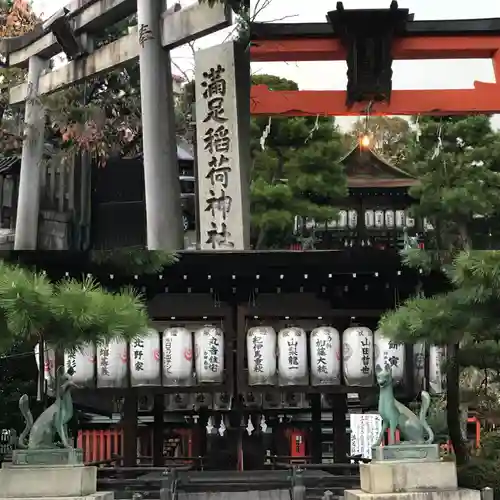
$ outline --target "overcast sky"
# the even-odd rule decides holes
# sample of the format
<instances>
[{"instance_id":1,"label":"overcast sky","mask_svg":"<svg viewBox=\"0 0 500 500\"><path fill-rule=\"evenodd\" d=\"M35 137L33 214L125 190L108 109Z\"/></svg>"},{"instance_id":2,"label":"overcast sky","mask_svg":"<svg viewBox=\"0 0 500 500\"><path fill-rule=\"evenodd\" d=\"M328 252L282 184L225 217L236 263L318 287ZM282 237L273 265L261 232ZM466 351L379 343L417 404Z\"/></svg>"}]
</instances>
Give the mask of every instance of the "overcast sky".
<instances>
[{"instance_id":1,"label":"overcast sky","mask_svg":"<svg viewBox=\"0 0 500 500\"><path fill-rule=\"evenodd\" d=\"M439 60L437 61L395 61L393 65L394 74L393 79L394 89L472 88L474 80L489 82L495 81L491 62L487 60ZM252 63L252 73L268 73L293 80L304 90L346 90L346 64L342 62L305 62L295 63L273 62L271 63ZM398 3L401 8L409 8L416 20L431 19L456 19L500 17L500 0L477 0L473 2L462 0L400 0ZM326 12L335 9L336 2L332 0L272 0L269 6L257 15L256 21L305 22L326 22ZM343 0L344 8L388 8L391 0ZM253 11L263 4L263 0L251 0ZM496 116L495 125L500 127L500 117ZM342 119L344 124L352 119Z\"/></svg>"},{"instance_id":2,"label":"overcast sky","mask_svg":"<svg viewBox=\"0 0 500 500\"><path fill-rule=\"evenodd\" d=\"M395 61L393 66L394 72L393 80L395 89L472 88L474 80L489 82L493 81L493 72L491 62L486 60L440 60L438 61ZM269 73L296 81L301 89L320 90L346 89L346 65L342 62L314 62L286 63L274 62L272 63L252 63L252 73ZM454 19L500 17L500 0L477 0L473 2L462 0L399 0L399 7L409 8L415 15L415 19ZM328 11L335 8L335 0L271 0L266 8L259 13L255 20L259 21L306 22L323 22ZM192 78L194 65L191 48L184 46L172 52L175 73L185 72ZM391 0L344 0L344 7L349 8L384 8L389 6ZM47 16L66 4L69 0L34 0L35 9ZM206 37L196 42L195 49L205 48L226 41L231 30L227 29ZM252 12L269 0L250 0ZM198 0L181 0L184 7ZM496 116L495 125L500 127L500 117ZM344 119L341 124L348 124L352 119ZM168 5L172 5L174 1L168 0Z\"/></svg>"}]
</instances>

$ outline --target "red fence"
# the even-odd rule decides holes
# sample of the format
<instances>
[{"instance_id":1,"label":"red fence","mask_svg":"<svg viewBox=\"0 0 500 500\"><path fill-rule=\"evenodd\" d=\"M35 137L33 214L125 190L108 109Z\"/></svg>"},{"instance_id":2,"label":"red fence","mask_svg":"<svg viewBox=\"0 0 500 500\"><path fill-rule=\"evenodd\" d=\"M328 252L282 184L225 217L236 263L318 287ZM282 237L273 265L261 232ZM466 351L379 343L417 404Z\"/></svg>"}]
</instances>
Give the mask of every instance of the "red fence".
<instances>
[{"instance_id":1,"label":"red fence","mask_svg":"<svg viewBox=\"0 0 500 500\"><path fill-rule=\"evenodd\" d=\"M84 463L103 461L110 460L114 457L122 455L123 445L123 433L121 429L109 429L105 430L81 430L78 432L77 447L82 449L84 453Z\"/></svg>"}]
</instances>

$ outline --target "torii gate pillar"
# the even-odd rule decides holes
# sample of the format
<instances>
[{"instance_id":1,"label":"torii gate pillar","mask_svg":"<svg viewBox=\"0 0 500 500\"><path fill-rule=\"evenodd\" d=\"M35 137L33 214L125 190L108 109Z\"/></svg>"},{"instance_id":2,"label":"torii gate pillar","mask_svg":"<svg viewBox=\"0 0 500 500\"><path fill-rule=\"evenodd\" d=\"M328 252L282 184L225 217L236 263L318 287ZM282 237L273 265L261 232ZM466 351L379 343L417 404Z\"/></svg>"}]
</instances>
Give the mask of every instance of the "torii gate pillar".
<instances>
[{"instance_id":1,"label":"torii gate pillar","mask_svg":"<svg viewBox=\"0 0 500 500\"><path fill-rule=\"evenodd\" d=\"M136 4L139 30L139 50L143 149L147 230L147 246L149 250L170 250L175 251L183 248L183 235L180 201L180 188L177 158L177 148L174 116L175 118L170 52L164 50L161 43L160 22L163 3L156 0L142 0Z\"/></svg>"},{"instance_id":2,"label":"torii gate pillar","mask_svg":"<svg viewBox=\"0 0 500 500\"><path fill-rule=\"evenodd\" d=\"M41 163L43 156L45 125L45 114L38 94L39 80L42 73L48 66L48 61L35 55L30 57L27 82L28 82L28 94L25 107L25 128L22 148L21 165L22 165L19 186L18 202L14 250L36 250L37 244L39 209L40 201Z\"/></svg>"}]
</instances>

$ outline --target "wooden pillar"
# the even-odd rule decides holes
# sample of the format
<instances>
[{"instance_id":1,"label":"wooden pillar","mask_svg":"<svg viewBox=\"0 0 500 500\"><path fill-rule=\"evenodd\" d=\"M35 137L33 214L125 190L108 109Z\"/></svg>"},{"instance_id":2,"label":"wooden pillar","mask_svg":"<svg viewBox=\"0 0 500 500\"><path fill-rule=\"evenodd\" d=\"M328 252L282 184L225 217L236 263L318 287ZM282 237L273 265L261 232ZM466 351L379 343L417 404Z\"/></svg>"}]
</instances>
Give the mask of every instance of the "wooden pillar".
<instances>
[{"instance_id":1,"label":"wooden pillar","mask_svg":"<svg viewBox=\"0 0 500 500\"><path fill-rule=\"evenodd\" d=\"M164 395L160 394L161 395L155 395L154 402L154 407L153 414L154 412L153 435L153 467L162 467L164 464L163 450L164 440L164 411L165 407L164 400Z\"/></svg>"},{"instance_id":2,"label":"wooden pillar","mask_svg":"<svg viewBox=\"0 0 500 500\"><path fill-rule=\"evenodd\" d=\"M198 423L196 424L197 442L196 453L198 457L202 457L205 459L199 464L202 471L206 463L205 457L207 456L208 441L206 431L206 426L208 422L208 414L207 409L202 407L199 411L198 416L199 414Z\"/></svg>"},{"instance_id":3,"label":"wooden pillar","mask_svg":"<svg viewBox=\"0 0 500 500\"><path fill-rule=\"evenodd\" d=\"M138 405L137 394L133 390L128 390L124 399L122 425L123 431L123 465L126 467L133 467L137 465L137 440L138 434L137 430L138 426Z\"/></svg>"},{"instance_id":4,"label":"wooden pillar","mask_svg":"<svg viewBox=\"0 0 500 500\"><path fill-rule=\"evenodd\" d=\"M309 453L312 457L312 462L316 464L322 463L322 432L321 409L321 394L310 394L311 410L311 422L312 426L311 433L311 444Z\"/></svg>"},{"instance_id":5,"label":"wooden pillar","mask_svg":"<svg viewBox=\"0 0 500 500\"><path fill-rule=\"evenodd\" d=\"M332 394L333 408L333 442L334 450L333 448L334 462L337 463L348 463L348 456L350 452L350 440L349 435L347 432L347 427L346 416L348 412L347 398L347 394Z\"/></svg>"}]
</instances>

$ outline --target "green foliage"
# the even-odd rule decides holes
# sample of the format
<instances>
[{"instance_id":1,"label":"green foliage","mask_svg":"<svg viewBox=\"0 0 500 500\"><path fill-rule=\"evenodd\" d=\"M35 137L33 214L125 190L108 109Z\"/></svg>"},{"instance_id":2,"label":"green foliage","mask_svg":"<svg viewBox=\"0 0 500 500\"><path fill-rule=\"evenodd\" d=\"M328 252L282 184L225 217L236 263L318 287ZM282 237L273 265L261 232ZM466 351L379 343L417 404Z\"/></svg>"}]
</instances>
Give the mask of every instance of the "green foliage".
<instances>
[{"instance_id":1,"label":"green foliage","mask_svg":"<svg viewBox=\"0 0 500 500\"><path fill-rule=\"evenodd\" d=\"M130 247L121 249L94 251L91 252L91 260L98 265L106 266L123 274L129 275L140 274L154 274L159 272L165 267L173 264L178 261L178 257L174 253L163 251L152 251L141 248Z\"/></svg>"},{"instance_id":2,"label":"green foliage","mask_svg":"<svg viewBox=\"0 0 500 500\"><path fill-rule=\"evenodd\" d=\"M500 312L497 307L500 296L500 251L470 251L457 253L451 264L443 269L454 289L428 298L422 297L415 297L408 300L399 309L387 313L381 318L380 326L387 335L395 340L413 342L424 340L438 344L465 342L476 343L486 341L500 341Z\"/></svg>"},{"instance_id":3,"label":"green foliage","mask_svg":"<svg viewBox=\"0 0 500 500\"><path fill-rule=\"evenodd\" d=\"M464 465L459 467L457 471L459 486L463 488L476 489L482 489L488 487L492 488L494 491L495 499L500 498L500 476L498 473L500 466L500 461L495 461L478 458L474 458Z\"/></svg>"},{"instance_id":4,"label":"green foliage","mask_svg":"<svg viewBox=\"0 0 500 500\"><path fill-rule=\"evenodd\" d=\"M71 279L53 285L43 273L34 273L28 270L2 262L0 266L0 318L1 322L0 345L0 352L5 352L18 342L24 342L42 335L44 339L56 348L74 349L89 341L103 343L117 337L129 340L135 337L148 326L148 318L146 308L139 294L129 288L117 293L111 293L104 290L89 278L81 282Z\"/></svg>"},{"instance_id":5,"label":"green foliage","mask_svg":"<svg viewBox=\"0 0 500 500\"><path fill-rule=\"evenodd\" d=\"M414 216L428 219L434 229L427 233L425 250L407 249L402 253L406 265L429 272L434 269L444 274L448 282L448 289L431 297L412 297L396 310L385 314L379 325L389 337L399 341L412 342L421 341L448 346L449 358L447 369L447 424L458 462L467 461L467 450L463 445L460 433L459 406L460 402L459 381L460 367L499 368L498 358L500 334L500 316L497 311L500 294L500 251L473 251L474 233L478 227L478 220L488 223L500 208L500 177L498 173L500 145L499 134L492 131L489 116L422 118L418 122L419 140L409 145L408 152L413 164L413 171L421 183L409 192L417 201L413 209Z\"/></svg>"},{"instance_id":6,"label":"green foliage","mask_svg":"<svg viewBox=\"0 0 500 500\"><path fill-rule=\"evenodd\" d=\"M426 217L434 227L436 231L429 233L428 249L448 253L473 246L472 235L478 225L477 221L487 220L500 209L500 177L497 172L500 159L500 135L492 131L489 116L478 115L467 117L457 117L427 118L420 121L420 141L414 145L411 153L414 171L421 183L409 191L418 201L414 208L414 214L419 217Z\"/></svg>"},{"instance_id":7,"label":"green foliage","mask_svg":"<svg viewBox=\"0 0 500 500\"><path fill-rule=\"evenodd\" d=\"M479 457L486 460L496 461L498 464L500 461L500 431L491 431L484 433L481 437L481 445Z\"/></svg>"},{"instance_id":8,"label":"green foliage","mask_svg":"<svg viewBox=\"0 0 500 500\"><path fill-rule=\"evenodd\" d=\"M264 141L263 135L269 127L269 120L265 118L253 118L251 125L251 147L252 159L251 192L252 240L255 248L269 247L283 248L291 238L295 216L309 217L319 221L325 221L334 217L337 213L335 206L347 193L346 181L342 166L339 162L344 152L342 138L333 120L325 118L277 118L271 120L269 133ZM253 84L264 84L274 90L297 89L297 85L292 81L269 75L253 76ZM262 149L261 139L265 145Z\"/></svg>"}]
</instances>

